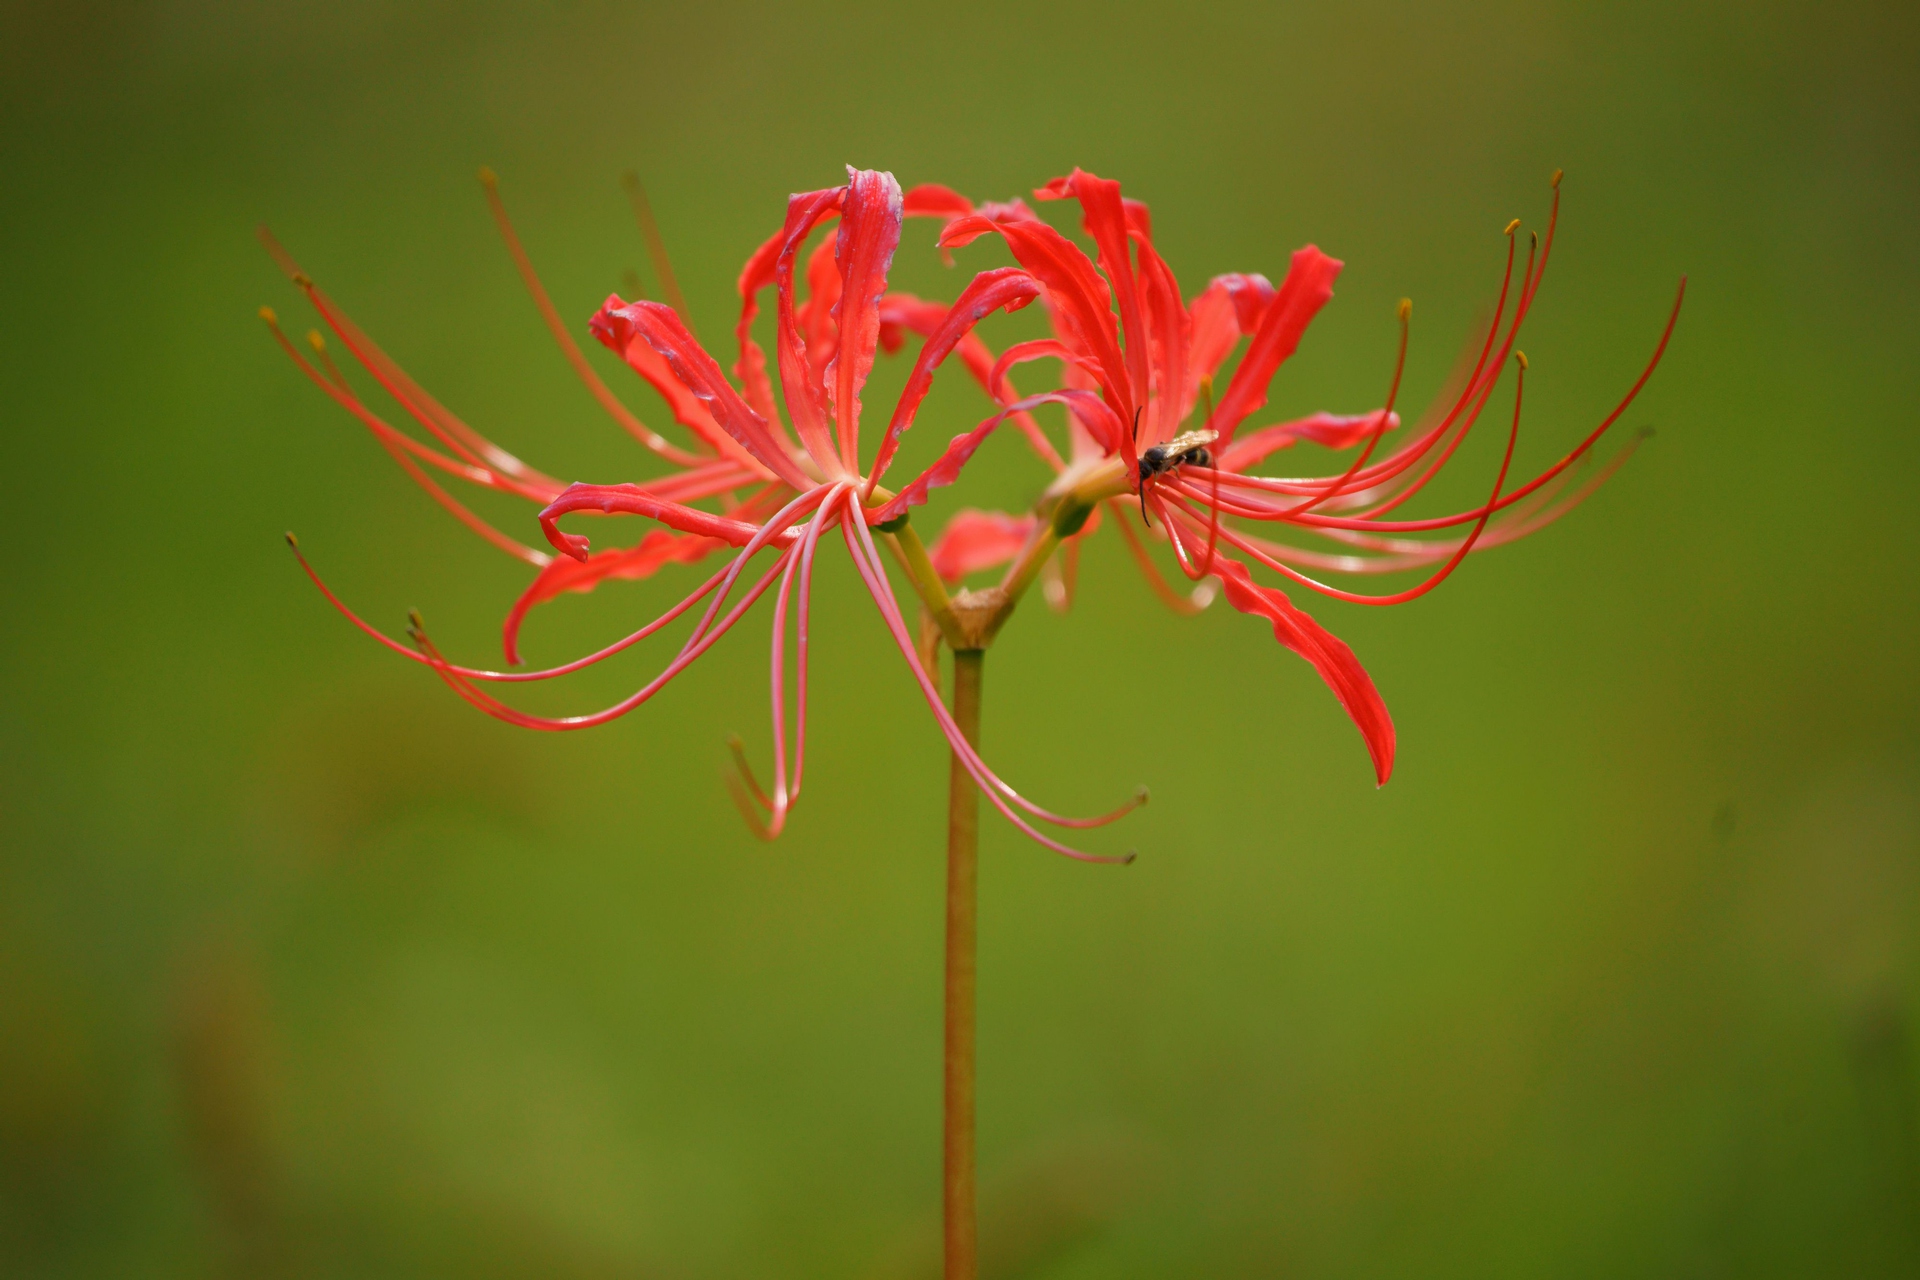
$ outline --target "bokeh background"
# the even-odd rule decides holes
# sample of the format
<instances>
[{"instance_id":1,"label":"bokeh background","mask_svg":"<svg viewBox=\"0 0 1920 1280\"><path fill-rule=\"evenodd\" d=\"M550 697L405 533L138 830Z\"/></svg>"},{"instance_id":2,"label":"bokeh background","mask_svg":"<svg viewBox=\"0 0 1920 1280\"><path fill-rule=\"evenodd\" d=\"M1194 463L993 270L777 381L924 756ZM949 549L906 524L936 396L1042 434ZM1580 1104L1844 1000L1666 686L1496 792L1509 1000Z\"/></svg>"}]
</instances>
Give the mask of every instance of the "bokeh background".
<instances>
[{"instance_id":1,"label":"bokeh background","mask_svg":"<svg viewBox=\"0 0 1920 1280\"><path fill-rule=\"evenodd\" d=\"M290 526L346 596L393 628L418 604L455 654L484 658L526 573L450 522L271 347L255 308L311 323L252 237L264 220L423 383L505 445L561 477L624 480L648 465L569 378L496 241L472 174L491 163L562 311L578 321L644 257L617 175L642 170L703 333L725 333L737 267L794 191L835 183L848 160L1002 199L1081 163L1152 203L1161 247L1190 290L1223 269L1279 271L1311 239L1350 262L1337 297L1275 386L1277 411L1371 407L1385 385L1397 297L1416 299L1410 401L1432 394L1495 291L1505 221L1544 215L1549 171L1568 169L1562 238L1531 333L1526 465L1557 457L1634 378L1682 271L1693 283L1672 354L1625 424L1659 433L1584 510L1537 538L1475 558L1440 592L1398 610L1312 605L1371 667L1401 730L1398 776L1376 792L1359 739L1310 670L1230 610L1179 620L1154 605L1110 534L1089 547L1076 611L1023 610L989 660L986 740L1006 775L1050 803L1091 808L1148 782L1156 800L1112 840L1144 855L1125 870L1065 863L988 820L983 858L981 1137L990 1277L1911 1275L1920 1270L1920 678L1915 659L1920 15L1900 4L1052 5L264 4L174 1L0 7L0 380L7 543L0 613L0 1271L9 1276L909 1277L927 1275L937 1204L942 747L841 556L824 571L810 790L780 844L750 839L719 782L729 730L766 758L764 622L750 623L641 714L588 735L530 735L484 718L344 626L300 578L279 537ZM553 604L528 631L535 662L614 634L689 579L684 571ZM1011 439L984 452L970 499L1018 507L1037 491L1036 466ZM983 410L952 378L909 441L913 465ZM948 297L958 284L911 223L899 278ZM533 702L578 709L628 688L650 657ZM1495 459L1485 439L1431 509L1481 491ZM666 417L633 379L614 379L645 417Z\"/></svg>"}]
</instances>

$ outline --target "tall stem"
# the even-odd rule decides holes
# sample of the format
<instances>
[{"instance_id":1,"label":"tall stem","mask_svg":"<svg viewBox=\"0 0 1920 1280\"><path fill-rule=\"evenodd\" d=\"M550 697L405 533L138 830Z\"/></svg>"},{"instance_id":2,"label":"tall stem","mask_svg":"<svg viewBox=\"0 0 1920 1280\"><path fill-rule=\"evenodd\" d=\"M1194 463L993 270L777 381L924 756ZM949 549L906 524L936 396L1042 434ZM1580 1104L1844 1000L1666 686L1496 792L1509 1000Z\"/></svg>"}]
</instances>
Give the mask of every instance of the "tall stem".
<instances>
[{"instance_id":1,"label":"tall stem","mask_svg":"<svg viewBox=\"0 0 1920 1280\"><path fill-rule=\"evenodd\" d=\"M944 1280L975 1280L977 1273L976 1169L975 1158L975 1023L976 989L978 789L957 754L951 762L949 816L945 980L944 1177ZM980 707L984 650L955 650L952 716L966 739L977 750L980 739Z\"/></svg>"}]
</instances>

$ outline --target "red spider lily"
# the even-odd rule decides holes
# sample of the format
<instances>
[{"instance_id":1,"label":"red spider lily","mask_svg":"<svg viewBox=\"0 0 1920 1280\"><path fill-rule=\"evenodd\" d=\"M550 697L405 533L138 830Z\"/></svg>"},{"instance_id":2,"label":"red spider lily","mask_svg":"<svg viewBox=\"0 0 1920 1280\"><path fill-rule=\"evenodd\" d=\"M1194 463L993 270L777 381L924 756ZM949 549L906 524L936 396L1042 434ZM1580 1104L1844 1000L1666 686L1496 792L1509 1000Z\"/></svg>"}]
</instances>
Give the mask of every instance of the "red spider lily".
<instances>
[{"instance_id":1,"label":"red spider lily","mask_svg":"<svg viewBox=\"0 0 1920 1280\"><path fill-rule=\"evenodd\" d=\"M1221 544L1260 567L1334 599L1377 605L1405 603L1435 588L1471 552L1523 537L1577 505L1623 462L1631 446L1576 486L1574 469L1633 401L1660 360L1679 314L1679 296L1647 366L1619 404L1569 453L1523 485L1505 486L1519 423L1526 358L1515 345L1543 277L1557 225L1559 174L1544 241L1533 241L1515 293L1513 222L1499 301L1478 354L1458 386L1408 440L1379 460L1373 458L1383 435L1401 424L1393 409L1405 353L1407 304L1403 303L1400 354L1385 407L1353 417L1320 414L1239 434L1239 427L1265 404L1269 384L1331 292L1342 264L1311 245L1298 251L1278 289L1259 275L1222 275L1185 305L1172 271L1154 247L1147 207L1120 195L1120 184L1077 170L1035 192L1041 200L1077 199L1098 262L1057 231L1030 217L967 216L948 223L940 244L955 249L984 234L998 234L1041 287L1057 336L1007 348L989 374L990 389L1005 403L1016 403L1005 373L1016 363L1045 357L1062 362L1067 388L1100 398L1104 430L1091 429L1098 415L1077 414L1071 454L1043 503L1054 503L1053 535L1070 536L1058 512L1069 507L1073 522L1085 520L1094 503L1130 493L1152 517L1190 580L1217 578L1234 608L1269 620L1279 641L1312 663L1362 731L1381 784L1392 774L1395 730L1378 692L1350 650L1273 587L1261 585ZM1472 431L1513 356L1516 369L1513 420L1501 465L1486 501L1465 511L1419 520L1385 518L1427 486ZM935 561L977 570L1002 560L1012 526L973 512L935 546ZM1295 478L1251 476L1249 469L1302 439L1337 449L1363 445L1353 463L1337 475ZM1386 595L1361 594L1322 583L1304 570L1373 574L1432 566L1434 572L1413 587ZM1205 603L1204 595L1182 598L1161 579L1121 512L1118 523L1151 583L1168 602L1189 610ZM1247 523L1283 525L1336 544L1337 552L1287 545L1245 530ZM1244 336L1248 346L1219 399L1195 417L1203 392ZM1465 533L1435 540L1404 536L1463 528ZM1029 539L1044 540L1050 527L1039 521Z\"/></svg>"},{"instance_id":2,"label":"red spider lily","mask_svg":"<svg viewBox=\"0 0 1920 1280\"><path fill-rule=\"evenodd\" d=\"M518 665L518 633L529 609L564 592L587 592L606 579L644 579L668 564L693 563L727 545L723 540L693 534L656 532L633 547L606 551L583 563L537 550L501 531L447 492L429 473L428 467L469 483L545 505L564 492L565 484L524 464L466 424L411 379L300 268L264 227L260 233L270 253L302 288L337 339L414 420L444 446L445 453L392 426L366 405L332 360L317 330L308 336L316 358L311 363L282 332L270 308L262 312L282 348L314 383L362 422L408 475L444 508L493 545L540 571L506 616L502 637L508 663ZM629 361L666 398L675 418L694 436L693 450L679 448L643 424L594 372L551 302L509 220L490 170L480 175L493 214L515 265L564 357L598 403L627 433L674 468L666 475L642 482L648 491L686 503L719 497L744 518L776 510L791 494L785 485L716 426L701 404L686 396L659 361Z\"/></svg>"},{"instance_id":3,"label":"red spider lily","mask_svg":"<svg viewBox=\"0 0 1920 1280\"><path fill-rule=\"evenodd\" d=\"M752 255L742 273L736 387L670 306L610 297L589 323L593 335L649 379L714 454L701 464L758 486L737 509L715 513L690 504L717 491L670 492L666 481L605 485L514 482L546 503L538 516L548 541L564 555L543 571L564 582L565 565L596 566L587 538L560 530L559 519L579 511L642 516L663 527L624 555L644 559L684 545L736 548L729 563L660 617L610 646L561 666L534 672L495 672L447 661L415 618L412 650L347 613L366 633L430 666L464 699L501 720L531 728L566 731L606 723L642 705L720 639L764 594L774 592L770 670L774 785L763 791L742 759L737 794L761 835L777 835L801 789L805 760L811 585L821 538L835 529L957 758L1000 812L1025 834L1054 851L1092 861L1123 861L1084 853L1036 830L1028 818L1075 829L1102 825L1134 806L1093 819L1070 819L1039 808L998 778L965 740L920 660L879 553L879 539L904 529L906 512L934 486L950 483L988 431L1044 402L1075 402L1065 393L1048 393L1004 407L896 495L879 485L939 366L955 351L983 382L994 361L972 331L987 314L1026 306L1042 291L1031 275L1014 267L982 272L945 308L885 290L905 216L971 217L972 204L946 188L925 186L903 193L891 173L850 170L847 185L791 196L783 228ZM537 716L505 704L484 686L548 679L593 665L656 633L705 602L673 660L638 690L598 712L562 717ZM881 346L897 346L908 328L927 336L868 468L860 469L861 392ZM775 288L775 359L786 416L777 411L763 351L750 336L762 289ZM808 260L808 300L796 301L796 266L810 233L838 218L838 234ZM356 353L371 349L310 285L309 292ZM404 405L421 404L410 383L391 379ZM1103 414L1094 397L1081 392L1080 412ZM447 428L434 411L417 414L430 430ZM788 687L789 613L792 617L793 679ZM378 377L389 362L364 356ZM313 580L344 613L348 611L315 575Z\"/></svg>"}]
</instances>

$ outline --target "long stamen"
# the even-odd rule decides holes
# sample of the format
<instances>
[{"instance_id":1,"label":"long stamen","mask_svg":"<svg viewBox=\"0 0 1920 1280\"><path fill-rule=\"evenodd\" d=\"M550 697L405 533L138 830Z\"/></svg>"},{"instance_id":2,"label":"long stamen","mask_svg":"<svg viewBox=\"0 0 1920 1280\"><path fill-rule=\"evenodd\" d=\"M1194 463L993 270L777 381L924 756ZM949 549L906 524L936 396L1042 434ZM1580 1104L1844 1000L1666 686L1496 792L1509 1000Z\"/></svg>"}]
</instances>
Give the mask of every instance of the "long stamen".
<instances>
[{"instance_id":1,"label":"long stamen","mask_svg":"<svg viewBox=\"0 0 1920 1280\"><path fill-rule=\"evenodd\" d=\"M1531 306L1538 282L1535 272L1536 255L1541 245L1537 237L1530 237L1529 253L1522 281L1522 290L1500 353L1478 388L1469 387L1468 393L1472 398L1472 407L1452 438L1423 474L1390 499L1363 514L1363 518L1374 519L1403 505L1422 490L1447 464L1472 430L1503 373L1507 356L1512 351ZM1539 253L1537 260L1540 273L1544 273L1547 257ZM1508 227L1509 240L1519 220L1515 219Z\"/></svg>"},{"instance_id":2,"label":"long stamen","mask_svg":"<svg viewBox=\"0 0 1920 1280\"><path fill-rule=\"evenodd\" d=\"M1327 487L1322 493L1295 507L1288 514L1301 514L1344 492L1355 476L1364 467L1391 421L1403 375L1407 352L1412 304L1410 299L1402 298L1397 309L1400 331L1395 367L1388 395L1379 415L1379 421L1362 451L1339 481ZM1219 479L1216 472L1216 493Z\"/></svg>"},{"instance_id":3,"label":"long stamen","mask_svg":"<svg viewBox=\"0 0 1920 1280\"><path fill-rule=\"evenodd\" d=\"M1216 589L1211 582L1202 582L1188 595L1181 595L1164 577L1135 532L1114 498L1113 514L1115 525L1121 532L1129 550L1153 594L1166 606L1178 613L1189 616L1197 614L1209 606L1215 597Z\"/></svg>"},{"instance_id":4,"label":"long stamen","mask_svg":"<svg viewBox=\"0 0 1920 1280\"><path fill-rule=\"evenodd\" d=\"M476 467L487 469L520 485L532 498L549 489L556 494L565 487L495 444L451 412L401 369L365 332L355 325L299 266L264 226L256 230L262 243L360 363L417 420L453 452Z\"/></svg>"},{"instance_id":5,"label":"long stamen","mask_svg":"<svg viewBox=\"0 0 1920 1280\"><path fill-rule=\"evenodd\" d=\"M306 376L377 435L392 441L440 470L475 484L543 502L550 499L530 493L486 468L448 457L397 430L366 408L342 379L323 375L303 358L278 325L277 317L272 308L263 306L259 313L282 350Z\"/></svg>"},{"instance_id":6,"label":"long stamen","mask_svg":"<svg viewBox=\"0 0 1920 1280\"><path fill-rule=\"evenodd\" d=\"M352 395L349 383L329 352L323 335L316 329L310 329L306 336L309 345L324 368L332 382L342 390Z\"/></svg>"},{"instance_id":7,"label":"long stamen","mask_svg":"<svg viewBox=\"0 0 1920 1280\"><path fill-rule=\"evenodd\" d=\"M785 661L787 612L799 556L788 556L775 599L772 624L770 675L770 700L774 770L769 822L755 829L760 838L772 840L783 830L791 799L787 784Z\"/></svg>"},{"instance_id":8,"label":"long stamen","mask_svg":"<svg viewBox=\"0 0 1920 1280\"><path fill-rule=\"evenodd\" d=\"M838 514L835 509L851 490L844 485L830 492L809 523L796 556L789 560L776 601L772 632L771 698L775 757L774 791L770 800L756 780L737 734L729 742L739 776L727 778L730 791L752 830L763 839L772 840L782 832L787 817L800 795L804 773L809 655L810 600L814 557L821 532ZM795 633L796 664L795 705L791 787L787 782L787 751L784 715L785 699L785 622L788 599L797 567L799 597ZM750 797L771 815L764 821L742 802Z\"/></svg>"},{"instance_id":9,"label":"long stamen","mask_svg":"<svg viewBox=\"0 0 1920 1280\"><path fill-rule=\"evenodd\" d=\"M724 575L720 591L683 646L683 654L698 644L731 592L747 562L753 555L782 534L828 495L829 489L817 488L806 492L795 498L764 524L741 550Z\"/></svg>"},{"instance_id":10,"label":"long stamen","mask_svg":"<svg viewBox=\"0 0 1920 1280\"><path fill-rule=\"evenodd\" d=\"M1523 277L1522 294L1516 308L1516 317L1513 331L1493 371L1496 380L1519 329L1519 321L1529 311L1545 274L1555 239L1560 201L1560 186L1565 171L1556 169L1550 179L1552 194L1544 241L1536 237L1530 241L1529 269ZM1425 484L1445 461L1445 457L1410 487L1391 501L1369 513L1374 516L1384 514L1402 504ZM1510 269L1512 237L1520 222L1516 218L1506 229L1510 244ZM1539 248L1538 270L1533 269L1532 252L1534 244ZM1488 337L1499 328L1497 313ZM1461 438L1472 425L1470 420L1460 433ZM1471 392L1473 380L1469 379L1467 392L1463 392L1463 397Z\"/></svg>"},{"instance_id":11,"label":"long stamen","mask_svg":"<svg viewBox=\"0 0 1920 1280\"><path fill-rule=\"evenodd\" d=\"M759 810L771 812L773 805L761 787L745 754L743 741L737 733L728 736L727 745L732 758L733 770L722 770L722 775L733 803L751 832L761 840L771 840L773 835Z\"/></svg>"},{"instance_id":12,"label":"long stamen","mask_svg":"<svg viewBox=\"0 0 1920 1280\"><path fill-rule=\"evenodd\" d=\"M772 631L771 697L775 759L774 787L767 838L778 836L800 791L803 772L805 735L809 610L813 554L824 526L833 518L837 506L851 490L851 485L835 486L815 510L797 554L790 559L776 599ZM788 751L785 724L785 677L786 619L790 590L797 570L799 578L799 615L796 621L796 692L792 787L787 784Z\"/></svg>"},{"instance_id":13,"label":"long stamen","mask_svg":"<svg viewBox=\"0 0 1920 1280\"><path fill-rule=\"evenodd\" d=\"M627 171L622 178L622 184L628 196L666 300L690 332L694 331L686 301L675 277L667 251L644 188L636 171Z\"/></svg>"},{"instance_id":14,"label":"long stamen","mask_svg":"<svg viewBox=\"0 0 1920 1280\"><path fill-rule=\"evenodd\" d=\"M850 497L843 493L837 501L831 496L816 513L801 544L798 611L796 621L796 726L793 774L793 797L798 798L804 776L810 659L811 597L813 568L819 539L832 519L837 516L842 519L852 518ZM832 510L837 504L842 510Z\"/></svg>"},{"instance_id":15,"label":"long stamen","mask_svg":"<svg viewBox=\"0 0 1920 1280\"><path fill-rule=\"evenodd\" d=\"M449 663L428 640L423 626L416 620L411 635L438 675L465 700L494 717L522 727L556 731L578 730L604 724L627 714L642 705L716 643L773 584L794 552L789 548L782 551L774 564L726 615L702 635L698 644L682 652L657 676L633 694L597 712L569 717L543 717L520 711L487 694Z\"/></svg>"},{"instance_id":16,"label":"long stamen","mask_svg":"<svg viewBox=\"0 0 1920 1280\"><path fill-rule=\"evenodd\" d=\"M463 524L501 550L536 567L544 567L552 557L522 543L499 530L456 499L428 475L408 455L408 449L421 454L445 470L481 485L488 481L457 462L422 446L371 413L359 402L325 350L324 339L314 332L308 338L327 365L328 375L323 375L303 358L279 326L277 317L271 308L263 307L260 313L276 341L306 376L362 421L386 451L421 489Z\"/></svg>"},{"instance_id":17,"label":"long stamen","mask_svg":"<svg viewBox=\"0 0 1920 1280\"><path fill-rule=\"evenodd\" d=\"M679 448L645 425L620 401L594 370L556 310L514 228L498 190L498 178L489 167L479 169L479 179L497 227L521 277L554 340L573 371L605 411L644 447L679 465L698 465L708 458Z\"/></svg>"},{"instance_id":18,"label":"long stamen","mask_svg":"<svg viewBox=\"0 0 1920 1280\"><path fill-rule=\"evenodd\" d=\"M1033 804L999 778L969 746L919 662L914 659L909 664L943 731L974 779L1001 812L1027 835L1057 852L1088 861L1117 862L1131 861L1132 854L1124 858L1100 857L1073 850L1038 833L1014 813L1008 802L1054 825L1080 829L1090 828L1114 821L1146 801L1144 788L1130 801L1111 813L1088 819L1068 819ZM865 520L850 519L841 524L858 571L903 653L912 659L915 650Z\"/></svg>"},{"instance_id":19,"label":"long stamen","mask_svg":"<svg viewBox=\"0 0 1920 1280\"><path fill-rule=\"evenodd\" d=\"M466 679L490 682L517 683L540 681L570 674L605 660L660 631L714 591L726 576L727 570L722 570L656 619L612 644L583 657L556 667L530 672L504 672L458 666L451 667L454 673ZM307 560L294 535L290 531L285 537L301 568L330 604L358 630L389 649L411 659L424 661L416 651L390 638L360 617L336 595Z\"/></svg>"},{"instance_id":20,"label":"long stamen","mask_svg":"<svg viewBox=\"0 0 1920 1280\"><path fill-rule=\"evenodd\" d=\"M1500 498L1491 510L1499 510L1525 499L1587 454L1611 426L1623 415L1658 367L1672 336L1684 300L1687 278L1682 277L1669 317L1648 363L1625 395L1595 429L1559 461L1532 480ZM1369 531L1422 532L1468 523L1480 517L1486 509L1479 508L1426 520L1382 521L1370 514L1352 518L1311 515L1296 516L1291 523L1308 526ZM1273 509L1235 508L1229 501L1228 514L1244 514L1253 519L1273 519ZM1187 496L1197 498L1201 495L1188 491Z\"/></svg>"},{"instance_id":21,"label":"long stamen","mask_svg":"<svg viewBox=\"0 0 1920 1280\"><path fill-rule=\"evenodd\" d=\"M1498 504L1517 441L1527 360L1523 352L1516 352L1516 392L1512 427L1504 456L1489 499L1479 510L1479 517L1474 529L1441 569L1420 584L1401 592L1383 596L1372 596L1351 592L1325 584L1264 555L1238 538L1229 530L1223 532L1228 540L1289 579L1329 597L1362 604L1385 605L1404 603L1427 593L1444 581L1472 550ZM1186 498L1177 496L1175 501L1185 504Z\"/></svg>"},{"instance_id":22,"label":"long stamen","mask_svg":"<svg viewBox=\"0 0 1920 1280\"><path fill-rule=\"evenodd\" d=\"M1211 514L1206 558L1198 576L1204 577L1211 574L1215 559L1219 519L1218 503L1219 493L1219 469L1217 463L1207 468L1212 472L1213 480ZM1210 427L1214 411L1212 396L1212 380L1210 376L1203 381L1202 389L1206 397L1207 421ZM1391 395L1387 407L1382 412L1382 431L1391 411ZM1374 439L1378 439L1379 431L1376 431ZM1401 349L1404 357L1404 339Z\"/></svg>"}]
</instances>

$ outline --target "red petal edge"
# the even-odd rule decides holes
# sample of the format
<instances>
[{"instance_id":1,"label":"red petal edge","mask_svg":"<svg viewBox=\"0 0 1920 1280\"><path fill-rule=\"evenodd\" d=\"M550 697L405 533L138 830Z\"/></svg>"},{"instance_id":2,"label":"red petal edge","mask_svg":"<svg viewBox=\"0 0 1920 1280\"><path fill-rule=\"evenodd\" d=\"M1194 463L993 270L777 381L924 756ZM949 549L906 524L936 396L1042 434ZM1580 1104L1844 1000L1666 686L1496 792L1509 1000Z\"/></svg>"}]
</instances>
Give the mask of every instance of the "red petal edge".
<instances>
[{"instance_id":1,"label":"red petal edge","mask_svg":"<svg viewBox=\"0 0 1920 1280\"><path fill-rule=\"evenodd\" d=\"M1290 602L1284 592L1255 583L1244 565L1222 556L1216 560L1216 573L1222 582L1226 597L1236 610L1270 620L1277 640L1312 664L1349 714L1364 738L1381 786L1391 777L1395 751L1395 732L1392 720L1372 680L1347 645Z\"/></svg>"}]
</instances>

